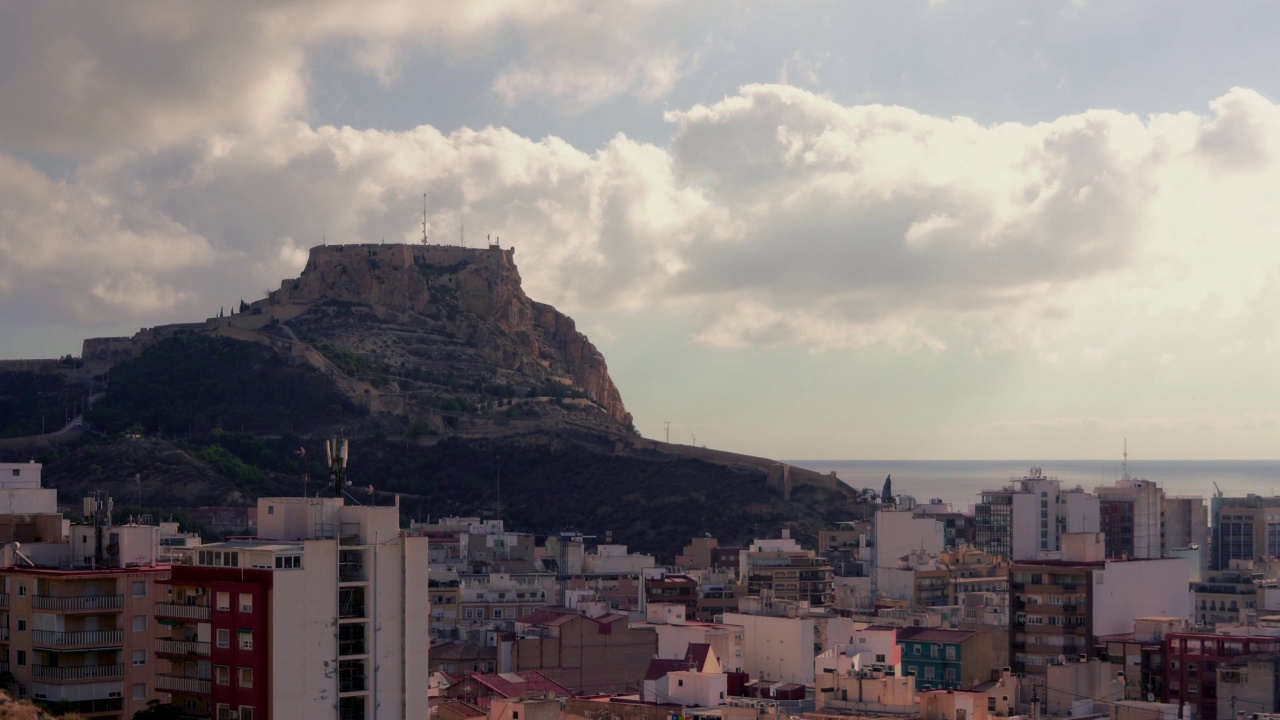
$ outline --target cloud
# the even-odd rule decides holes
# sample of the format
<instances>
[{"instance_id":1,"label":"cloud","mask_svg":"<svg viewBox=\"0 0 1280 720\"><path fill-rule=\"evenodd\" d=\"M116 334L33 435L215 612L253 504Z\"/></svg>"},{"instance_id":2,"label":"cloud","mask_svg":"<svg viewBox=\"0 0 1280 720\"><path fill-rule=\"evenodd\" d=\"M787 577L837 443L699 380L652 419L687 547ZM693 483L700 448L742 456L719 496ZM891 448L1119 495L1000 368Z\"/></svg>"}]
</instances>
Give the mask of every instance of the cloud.
<instances>
[{"instance_id":1,"label":"cloud","mask_svg":"<svg viewBox=\"0 0 1280 720\"><path fill-rule=\"evenodd\" d=\"M666 3L636 1L603 4L580 0L534 3L505 0L482 3L325 0L211 4L178 0L161 6L139 0L124 0L107 4L18 3L0 9L1 96L23 100L0 104L0 147L83 158L125 147L148 149L172 147L210 132L265 133L284 120L309 118L310 56L326 50L347 54L352 64L387 87L399 76L403 59L412 50L430 49L452 63L514 55L505 69L495 71L492 91L510 105L537 99L577 110L629 93L650 101L669 93L691 59L671 45L653 42L662 26L652 19Z\"/></svg>"},{"instance_id":2,"label":"cloud","mask_svg":"<svg viewBox=\"0 0 1280 720\"><path fill-rule=\"evenodd\" d=\"M1280 214L1268 194L1279 182L1277 107L1255 92L1236 88L1210 103L1209 112L1141 116L1094 110L1036 124L981 125L963 117L939 118L894 105L847 105L786 85L752 85L720 101L667 112L676 135L666 147L618 136L588 153L556 138L534 140L501 128L462 129L447 134L428 125L401 132L317 126L295 118L265 128L210 131L196 139L102 155L58 181L21 159L0 154L0 284L10 308L34 302L46 316L93 323L125 316L148 321L188 320L213 314L221 304L257 297L300 269L305 248L321 242L417 241L423 192L428 193L430 237L456 243L463 225L473 246L489 235L515 246L527 293L569 311L668 308L695 317L698 341L709 345L942 352L963 345L973 356L1026 347L1042 358L1123 356L1127 349L1096 340L1135 324L1181 338L1188 324L1231 321L1235 329L1280 303L1280 247L1270 240Z\"/></svg>"}]
</instances>

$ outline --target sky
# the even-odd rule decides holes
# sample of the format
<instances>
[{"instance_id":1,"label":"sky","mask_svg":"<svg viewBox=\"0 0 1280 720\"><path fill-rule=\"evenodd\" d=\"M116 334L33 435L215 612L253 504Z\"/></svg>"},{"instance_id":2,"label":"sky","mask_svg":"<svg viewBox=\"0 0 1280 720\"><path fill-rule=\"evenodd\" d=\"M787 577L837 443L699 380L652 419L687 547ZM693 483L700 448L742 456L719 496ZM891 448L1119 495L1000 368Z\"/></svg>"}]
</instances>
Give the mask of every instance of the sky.
<instances>
[{"instance_id":1,"label":"sky","mask_svg":"<svg viewBox=\"0 0 1280 720\"><path fill-rule=\"evenodd\" d=\"M514 248L526 293L569 314L602 352L642 435L779 458L1032 459L1117 458L1195 459L1275 459L1280 417L1280 77L1280 6L1270 2L893 0L858 2L420 0L36 3L0 0L0 359L78 355L82 338L131 334L141 327L203 319L297 276L314 244L420 240L424 192L431 241L479 246L491 236Z\"/></svg>"}]
</instances>

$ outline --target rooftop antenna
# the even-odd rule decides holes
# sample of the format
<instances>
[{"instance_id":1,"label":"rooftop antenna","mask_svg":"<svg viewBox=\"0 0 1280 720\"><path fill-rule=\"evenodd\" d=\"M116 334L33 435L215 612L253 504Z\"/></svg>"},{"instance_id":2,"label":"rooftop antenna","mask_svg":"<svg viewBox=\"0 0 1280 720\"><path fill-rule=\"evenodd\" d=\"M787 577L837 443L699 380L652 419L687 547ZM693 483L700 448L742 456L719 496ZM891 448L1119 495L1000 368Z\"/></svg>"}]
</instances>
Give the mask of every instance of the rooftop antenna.
<instances>
[{"instance_id":1,"label":"rooftop antenna","mask_svg":"<svg viewBox=\"0 0 1280 720\"><path fill-rule=\"evenodd\" d=\"M1122 479L1129 482L1130 478L1127 468L1127 437L1124 440L1124 445L1122 465Z\"/></svg>"},{"instance_id":2,"label":"rooftop antenna","mask_svg":"<svg viewBox=\"0 0 1280 720\"><path fill-rule=\"evenodd\" d=\"M337 437L326 440L326 455L329 465L331 477L334 483L335 497L342 497L346 479L347 462L349 458L348 441L340 432Z\"/></svg>"},{"instance_id":3,"label":"rooftop antenna","mask_svg":"<svg viewBox=\"0 0 1280 720\"><path fill-rule=\"evenodd\" d=\"M666 432L666 443L670 444L670 425L671 425L670 421L664 421Z\"/></svg>"},{"instance_id":4,"label":"rooftop antenna","mask_svg":"<svg viewBox=\"0 0 1280 720\"><path fill-rule=\"evenodd\" d=\"M464 248L466 247L465 236L465 224L460 224L460 243Z\"/></svg>"},{"instance_id":5,"label":"rooftop antenna","mask_svg":"<svg viewBox=\"0 0 1280 720\"><path fill-rule=\"evenodd\" d=\"M307 497L309 478L308 468L306 460L306 451L305 447L301 447L293 454L300 456L302 465L303 497Z\"/></svg>"},{"instance_id":6,"label":"rooftop antenna","mask_svg":"<svg viewBox=\"0 0 1280 720\"><path fill-rule=\"evenodd\" d=\"M423 195L423 215L422 228L423 232L422 239L422 244L424 245L428 244L427 223L427 196L425 192Z\"/></svg>"}]
</instances>

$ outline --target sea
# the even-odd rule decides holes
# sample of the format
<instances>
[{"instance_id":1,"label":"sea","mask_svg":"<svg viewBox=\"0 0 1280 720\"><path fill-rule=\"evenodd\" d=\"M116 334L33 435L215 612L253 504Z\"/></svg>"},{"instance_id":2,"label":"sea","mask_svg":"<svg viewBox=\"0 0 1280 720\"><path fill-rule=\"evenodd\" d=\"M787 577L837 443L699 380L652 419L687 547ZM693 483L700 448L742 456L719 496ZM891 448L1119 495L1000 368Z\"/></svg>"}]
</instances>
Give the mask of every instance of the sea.
<instances>
[{"instance_id":1,"label":"sea","mask_svg":"<svg viewBox=\"0 0 1280 720\"><path fill-rule=\"evenodd\" d=\"M1067 460L1045 461L1005 460L786 460L789 464L823 473L835 472L842 481L856 488L870 488L879 493L887 476L892 478L892 493L912 496L918 504L940 499L958 511L967 511L978 502L982 491L1002 488L1038 469L1041 475L1058 478L1063 489L1081 487L1089 491L1099 486L1114 485L1124 474L1123 463L1113 460ZM1252 495L1273 496L1280 493L1280 460L1129 460L1127 467L1129 476L1159 483L1167 496L1209 497L1215 493L1214 482L1226 497Z\"/></svg>"}]
</instances>

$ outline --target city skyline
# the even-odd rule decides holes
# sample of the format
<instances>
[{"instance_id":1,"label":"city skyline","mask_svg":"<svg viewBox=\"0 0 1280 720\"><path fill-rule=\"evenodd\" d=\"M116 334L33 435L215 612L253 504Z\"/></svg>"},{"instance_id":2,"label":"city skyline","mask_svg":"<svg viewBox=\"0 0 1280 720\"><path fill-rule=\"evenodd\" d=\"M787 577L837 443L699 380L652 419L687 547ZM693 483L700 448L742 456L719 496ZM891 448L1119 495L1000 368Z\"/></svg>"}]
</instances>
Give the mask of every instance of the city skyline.
<instances>
[{"instance_id":1,"label":"city skyline","mask_svg":"<svg viewBox=\"0 0 1280 720\"><path fill-rule=\"evenodd\" d=\"M1280 9L1266 4L1122 3L919 3L491 3L280 3L239 9L123 2L76 7L12 4L0 8L0 91L12 99L0 111L0 359L78 354L80 339L210 317L298 275L309 247L326 242L420 242L424 193L431 242L513 245L527 295L570 314L601 351L639 430L648 437L689 443L780 458L1115 458L1123 439L1144 458L1273 459L1280 398L1273 371L1280 348L1280 245L1271 239L1280 217L1272 196L1280 178L1279 52L1270 36Z\"/></svg>"}]
</instances>

